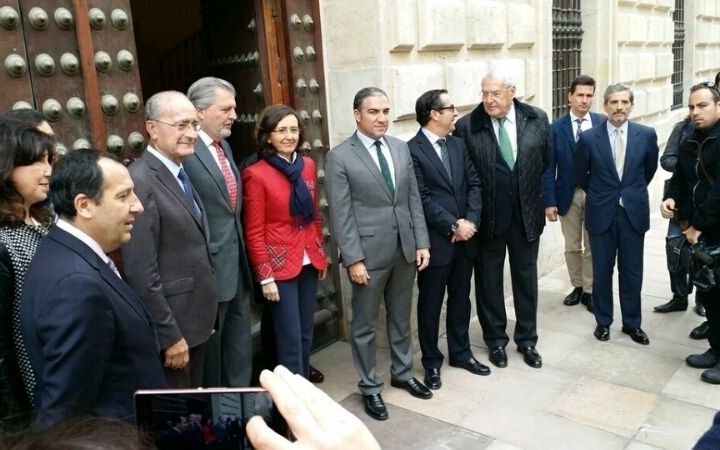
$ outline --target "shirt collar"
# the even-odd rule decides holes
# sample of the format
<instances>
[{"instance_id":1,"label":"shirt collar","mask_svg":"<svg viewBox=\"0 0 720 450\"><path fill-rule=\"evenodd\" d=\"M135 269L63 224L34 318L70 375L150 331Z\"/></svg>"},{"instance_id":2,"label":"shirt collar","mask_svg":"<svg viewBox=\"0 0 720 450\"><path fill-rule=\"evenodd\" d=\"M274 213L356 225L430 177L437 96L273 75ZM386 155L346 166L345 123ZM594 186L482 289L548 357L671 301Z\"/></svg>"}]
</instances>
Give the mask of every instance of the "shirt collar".
<instances>
[{"instance_id":1,"label":"shirt collar","mask_svg":"<svg viewBox=\"0 0 720 450\"><path fill-rule=\"evenodd\" d=\"M428 139L433 146L441 137L440 137L425 127L420 128L424 134Z\"/></svg>"},{"instance_id":2,"label":"shirt collar","mask_svg":"<svg viewBox=\"0 0 720 450\"><path fill-rule=\"evenodd\" d=\"M90 235L81 230L71 223L61 218L56 221L56 226L70 234L86 245L106 263L108 262L109 258L107 254L103 250L97 241L93 239Z\"/></svg>"},{"instance_id":3,"label":"shirt collar","mask_svg":"<svg viewBox=\"0 0 720 450\"><path fill-rule=\"evenodd\" d=\"M628 129L628 125L629 121L626 120L620 127L615 127L608 119L607 124L607 130L609 135L612 136L614 133L616 129L617 129L621 130L622 134L626 136L627 136Z\"/></svg>"},{"instance_id":4,"label":"shirt collar","mask_svg":"<svg viewBox=\"0 0 720 450\"><path fill-rule=\"evenodd\" d=\"M378 139L374 139L364 134L358 129L356 133L358 137L366 148L369 149L373 146L376 141L380 141L383 145L387 145L382 137Z\"/></svg>"},{"instance_id":5,"label":"shirt collar","mask_svg":"<svg viewBox=\"0 0 720 450\"><path fill-rule=\"evenodd\" d=\"M581 118L585 121L591 121L590 113L589 112L587 113L583 116L582 117L574 115L572 111L569 112L569 113L571 121L573 122L577 119Z\"/></svg>"},{"instance_id":6,"label":"shirt collar","mask_svg":"<svg viewBox=\"0 0 720 450\"><path fill-rule=\"evenodd\" d=\"M160 152L152 147L153 146L148 146L147 149L150 153L159 159L170 171L174 177L177 177L179 173L182 166L177 164L173 161L168 158Z\"/></svg>"},{"instance_id":7,"label":"shirt collar","mask_svg":"<svg viewBox=\"0 0 720 450\"><path fill-rule=\"evenodd\" d=\"M213 142L215 142L215 140L210 137L204 130L200 130L199 132L198 130L198 136L205 145L209 148L211 147Z\"/></svg>"},{"instance_id":8,"label":"shirt collar","mask_svg":"<svg viewBox=\"0 0 720 450\"><path fill-rule=\"evenodd\" d=\"M516 117L514 105L514 100L511 104L510 108L507 113L505 117L504 117L507 122L514 125L516 122ZM493 120L499 123L498 119L494 118L493 119Z\"/></svg>"}]
</instances>

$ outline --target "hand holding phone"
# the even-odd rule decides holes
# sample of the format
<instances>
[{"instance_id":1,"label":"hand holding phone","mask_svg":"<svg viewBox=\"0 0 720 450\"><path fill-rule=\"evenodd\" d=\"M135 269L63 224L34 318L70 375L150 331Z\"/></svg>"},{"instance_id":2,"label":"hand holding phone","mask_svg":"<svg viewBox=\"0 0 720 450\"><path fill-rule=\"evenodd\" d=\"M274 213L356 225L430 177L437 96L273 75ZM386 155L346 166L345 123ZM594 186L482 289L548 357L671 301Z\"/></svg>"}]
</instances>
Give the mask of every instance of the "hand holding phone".
<instances>
[{"instance_id":1,"label":"hand holding phone","mask_svg":"<svg viewBox=\"0 0 720 450\"><path fill-rule=\"evenodd\" d=\"M260 376L260 383L270 394L277 409L283 417L302 448L345 449L380 449L379 445L365 425L356 417L300 375L294 375L283 366L277 366L273 373L265 369ZM254 448L261 450L287 449L292 443L271 429L262 418L255 416L247 423L247 435Z\"/></svg>"}]
</instances>

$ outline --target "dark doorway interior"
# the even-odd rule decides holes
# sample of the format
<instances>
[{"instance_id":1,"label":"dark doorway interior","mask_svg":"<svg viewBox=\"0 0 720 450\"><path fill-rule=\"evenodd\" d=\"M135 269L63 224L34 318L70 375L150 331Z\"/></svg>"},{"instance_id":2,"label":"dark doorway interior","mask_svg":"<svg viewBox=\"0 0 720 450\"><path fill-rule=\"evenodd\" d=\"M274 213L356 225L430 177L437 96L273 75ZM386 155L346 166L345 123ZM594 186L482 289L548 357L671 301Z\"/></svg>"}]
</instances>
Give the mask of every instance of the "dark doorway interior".
<instances>
[{"instance_id":1,"label":"dark doorway interior","mask_svg":"<svg viewBox=\"0 0 720 450\"><path fill-rule=\"evenodd\" d=\"M142 88L145 99L157 92L170 89L185 92L192 82L203 76L216 76L232 82L237 91L237 109L238 119L229 139L237 164L254 152L252 133L257 115L265 105L263 66L266 59L259 46L258 31L262 26L256 18L256 2L252 0L233 1L225 0L131 0L135 35Z\"/></svg>"}]
</instances>

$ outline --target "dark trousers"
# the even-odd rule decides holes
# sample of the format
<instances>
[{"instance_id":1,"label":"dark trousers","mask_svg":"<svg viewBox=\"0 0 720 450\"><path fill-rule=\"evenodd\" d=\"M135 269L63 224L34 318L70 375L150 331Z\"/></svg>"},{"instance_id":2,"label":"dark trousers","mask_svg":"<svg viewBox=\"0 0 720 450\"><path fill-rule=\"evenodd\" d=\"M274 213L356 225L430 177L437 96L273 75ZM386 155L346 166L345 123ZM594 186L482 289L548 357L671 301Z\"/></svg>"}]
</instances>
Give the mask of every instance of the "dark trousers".
<instances>
[{"instance_id":1,"label":"dark trousers","mask_svg":"<svg viewBox=\"0 0 720 450\"><path fill-rule=\"evenodd\" d=\"M669 273L671 289L674 297L679 297L686 298L692 291L692 285L689 280L689 275L686 270L680 268L674 273ZM674 237L682 234L682 230L679 224L675 220L671 219L668 223L667 237Z\"/></svg>"},{"instance_id":2,"label":"dark trousers","mask_svg":"<svg viewBox=\"0 0 720 450\"><path fill-rule=\"evenodd\" d=\"M248 293L243 293L242 297L218 304L218 311L216 331L210 338L207 345L204 373L204 386L209 387L245 387L249 386L252 373L252 359L251 320L250 301Z\"/></svg>"},{"instance_id":3,"label":"dark trousers","mask_svg":"<svg viewBox=\"0 0 720 450\"><path fill-rule=\"evenodd\" d=\"M720 305L719 301L720 297L720 287L706 292L696 291L696 298L700 300L704 306L706 311L706 317L709 327L708 341L715 355L720 356Z\"/></svg>"},{"instance_id":4,"label":"dark trousers","mask_svg":"<svg viewBox=\"0 0 720 450\"><path fill-rule=\"evenodd\" d=\"M204 364L207 342L206 342L189 349L189 362L184 368L179 370L163 367L164 374L169 387L177 389L203 387Z\"/></svg>"},{"instance_id":5,"label":"dark trousers","mask_svg":"<svg viewBox=\"0 0 720 450\"><path fill-rule=\"evenodd\" d=\"M318 278L318 272L311 264L304 266L299 275L289 280L275 281L278 288L280 300L276 302L265 302L264 314L270 315L263 320L272 319L274 333L277 364L281 364L293 373L309 377L309 358L313 334L313 322L316 305L315 301Z\"/></svg>"},{"instance_id":6,"label":"dark trousers","mask_svg":"<svg viewBox=\"0 0 720 450\"><path fill-rule=\"evenodd\" d=\"M495 236L492 243L486 241L481 243L478 256L475 262L475 283L476 305L485 343L490 347L505 347L509 341L506 331L507 319L505 307L503 282L506 250L509 256L514 304L517 321L515 327L514 340L518 346L535 346L537 342L537 320L538 286L537 263L539 240L528 242L521 218L514 216L508 229L503 233Z\"/></svg>"},{"instance_id":7,"label":"dark trousers","mask_svg":"<svg viewBox=\"0 0 720 450\"><path fill-rule=\"evenodd\" d=\"M630 328L641 328L641 296L643 265L644 233L638 233L632 226L624 208L618 205L615 217L608 228L604 233L590 235L593 252L593 277L594 281L593 298L593 308L597 324L609 327L613 321L613 306L612 279L616 257L618 265L619 295L623 326Z\"/></svg>"},{"instance_id":8,"label":"dark trousers","mask_svg":"<svg viewBox=\"0 0 720 450\"><path fill-rule=\"evenodd\" d=\"M422 353L422 364L425 369L441 368L443 361L443 355L438 346L439 322L443 302L447 288L448 296L446 314L446 326L449 357L451 361L465 361L472 357L468 331L471 309L469 294L473 265L472 261L461 248L455 248L450 264L442 266L431 266L418 273L418 299L417 314L419 342Z\"/></svg>"}]
</instances>

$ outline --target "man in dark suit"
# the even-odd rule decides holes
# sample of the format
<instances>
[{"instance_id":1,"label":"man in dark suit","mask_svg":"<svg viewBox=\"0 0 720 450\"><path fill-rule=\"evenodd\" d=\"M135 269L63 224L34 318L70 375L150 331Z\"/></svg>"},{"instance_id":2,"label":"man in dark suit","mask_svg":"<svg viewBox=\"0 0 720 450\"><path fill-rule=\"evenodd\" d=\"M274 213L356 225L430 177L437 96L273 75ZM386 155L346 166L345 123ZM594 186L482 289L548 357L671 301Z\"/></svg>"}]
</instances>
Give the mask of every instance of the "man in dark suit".
<instances>
[{"instance_id":1,"label":"man in dark suit","mask_svg":"<svg viewBox=\"0 0 720 450\"><path fill-rule=\"evenodd\" d=\"M203 129L199 131L194 154L183 160L183 165L204 206L209 226L210 248L215 274L219 305L215 332L208 342L205 361L204 382L205 386L249 386L252 372L251 311L250 304L252 280L247 259L241 222L242 186L230 146L225 139L231 134L231 128L237 116L235 110L235 89L228 81L207 76L193 83L188 90L188 97L197 110L198 120Z\"/></svg>"},{"instance_id":2,"label":"man in dark suit","mask_svg":"<svg viewBox=\"0 0 720 450\"><path fill-rule=\"evenodd\" d=\"M107 254L129 240L133 223L144 208L133 191L133 183L126 168L120 163L95 150L77 150L60 159L55 165L50 185L50 198L59 219L41 243L25 277L21 314L21 331L37 381L34 397L34 414L37 428L48 427L71 415L96 415L133 421L133 395L136 389L165 387L160 350L151 318L138 297L122 279Z\"/></svg>"},{"instance_id":3,"label":"man in dark suit","mask_svg":"<svg viewBox=\"0 0 720 450\"><path fill-rule=\"evenodd\" d=\"M592 312L592 254L588 234L584 223L585 193L574 180L572 163L577 140L581 133L599 124L603 119L602 115L590 112L595 90L595 80L586 75L581 75L571 82L568 97L570 111L553 122L551 126L552 151L550 161L543 177L543 188L545 203L545 216L550 221L557 221L559 213L565 244L565 260L573 290L564 300L564 305L571 306L582 303Z\"/></svg>"},{"instance_id":4,"label":"man in dark suit","mask_svg":"<svg viewBox=\"0 0 720 450\"><path fill-rule=\"evenodd\" d=\"M416 100L416 119L421 127L416 136L408 142L424 212L432 253L430 266L418 274L418 301L417 314L419 339L425 371L425 384L432 389L440 389L443 355L438 347L439 320L446 289L448 293L446 326L450 366L463 368L477 375L489 375L490 369L476 360L471 351L468 331L471 309L469 297L474 257L478 251L474 237L480 218L482 201L480 181L463 140L450 135L458 114L447 91L436 89L425 93Z\"/></svg>"},{"instance_id":5,"label":"man in dark suit","mask_svg":"<svg viewBox=\"0 0 720 450\"><path fill-rule=\"evenodd\" d=\"M411 157L406 143L385 134L389 124L389 102L386 93L378 88L370 87L359 90L353 104L357 132L328 153L325 166L330 217L336 243L352 284L352 300L351 341L354 363L361 379L358 385L363 396L365 410L373 419L384 420L389 417L380 393L384 385L376 371L375 331L380 304L384 301L387 315L388 337L391 347L391 386L405 389L415 397L428 399L433 393L412 376L411 328L412 286L417 270L424 270L430 261L429 240Z\"/></svg>"},{"instance_id":6,"label":"man in dark suit","mask_svg":"<svg viewBox=\"0 0 720 450\"><path fill-rule=\"evenodd\" d=\"M610 335L609 328L613 320L612 278L616 257L618 262L619 292L623 326L622 331L630 336L634 342L649 345L649 339L641 327L641 293L643 264L644 234L649 228L649 208L647 187L657 170L658 154L657 136L652 128L629 121L628 117L632 110L634 97L629 88L621 84L612 84L606 89L604 95L604 107L608 120L580 135L574 159L574 172L576 181L586 192L585 222L592 243L593 275L594 285L593 308L597 324L594 334L598 340L607 341Z\"/></svg>"},{"instance_id":7,"label":"man in dark suit","mask_svg":"<svg viewBox=\"0 0 720 450\"><path fill-rule=\"evenodd\" d=\"M167 91L154 94L146 103L146 127L149 137L149 144L146 150L129 168L138 196L145 207L145 213L135 221L136 238L121 248L124 270L129 283L142 299L157 325L160 342L165 354L165 374L170 386L176 388L198 387L203 385L203 370L205 355L205 345L213 330L218 310L217 293L207 236L207 214L182 165L183 160L193 154L199 127L195 107L181 92Z\"/></svg>"},{"instance_id":8,"label":"man in dark suit","mask_svg":"<svg viewBox=\"0 0 720 450\"><path fill-rule=\"evenodd\" d=\"M513 294L516 317L514 340L527 365L536 368L541 368L542 360L536 348L538 287L537 264L540 237L545 225L544 206L542 198L542 177L550 156L550 137L547 116L541 109L515 100L515 85L510 75L499 71L491 71L482 80L482 103L469 114L458 121L454 135L464 139L482 182L482 216L480 224L479 253L475 263L475 289L478 314L483 331L484 339L489 348L491 362L498 367L507 367L505 347L509 341L506 331L507 321L504 298L503 281L506 248L509 255Z\"/></svg>"}]
</instances>

